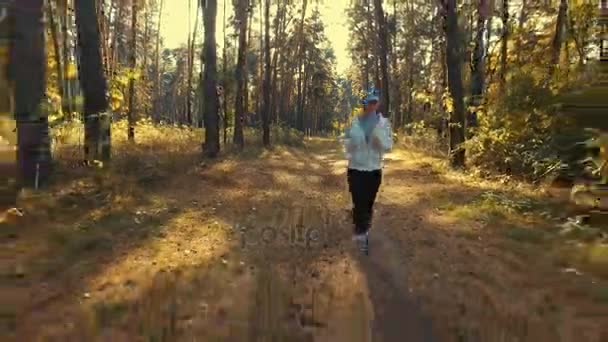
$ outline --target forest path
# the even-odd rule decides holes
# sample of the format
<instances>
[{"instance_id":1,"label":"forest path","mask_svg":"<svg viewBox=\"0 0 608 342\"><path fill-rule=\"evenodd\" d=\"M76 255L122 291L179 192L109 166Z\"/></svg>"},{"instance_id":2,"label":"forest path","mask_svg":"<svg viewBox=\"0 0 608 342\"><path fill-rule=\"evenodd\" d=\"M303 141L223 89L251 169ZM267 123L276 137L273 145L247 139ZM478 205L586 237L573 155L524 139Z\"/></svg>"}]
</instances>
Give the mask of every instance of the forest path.
<instances>
[{"instance_id":1,"label":"forest path","mask_svg":"<svg viewBox=\"0 0 608 342\"><path fill-rule=\"evenodd\" d=\"M276 148L270 151L255 150L192 166L192 156L172 153L136 161L134 175L94 181L75 180L74 189L65 186L25 207L25 220L17 231L2 231L3 282L0 286L0 301L6 304L0 313L1 325L13 331L14 341L56 341L76 340L99 341L427 341L599 341L607 334L606 280L561 271L540 236L550 233L544 221L512 211L525 189L505 193L501 183L480 181L444 170L439 160L398 147L388 155L370 238L370 256L362 256L351 241L350 199L345 180L346 164L339 144L334 140L315 138L307 140L302 148ZM504 221L499 215L503 197L510 212ZM161 165L171 165L182 173L173 174Z\"/></svg>"},{"instance_id":2,"label":"forest path","mask_svg":"<svg viewBox=\"0 0 608 342\"><path fill-rule=\"evenodd\" d=\"M405 269L407 262L404 253L409 247L395 243L388 234L390 230L416 225L415 220L405 220L396 226L384 220L385 212L400 209L383 206L384 188L380 190L374 227L371 236L370 256L363 256L355 249L351 240L350 199L345 180L346 165L340 146L331 140L315 139L308 141L306 152L289 158L280 158L275 170L265 165L264 169L275 177L275 190L287 197L278 201L269 201L253 221L254 227L274 227L281 231L290 231L290 237L282 240L274 238L255 253L263 255L264 262L276 262L277 249L284 250L287 269L298 270L285 278L293 284L283 294L293 308L299 306L297 298L301 297L302 304L296 315L300 321L299 327L311 340L320 341L403 341L406 336L408 341L434 341L430 320L423 315L408 287ZM393 191L404 194L406 181L392 180ZM255 304L256 310L263 310L272 306L273 298ZM277 220L268 218L280 215L280 205L286 205L290 208L284 218ZM388 158L393 162L403 161L403 155L389 154ZM257 234L263 238L273 236L268 229ZM255 322L256 327L264 326L265 322ZM283 174L281 168L287 168L290 172ZM274 319L282 319L279 314Z\"/></svg>"}]
</instances>

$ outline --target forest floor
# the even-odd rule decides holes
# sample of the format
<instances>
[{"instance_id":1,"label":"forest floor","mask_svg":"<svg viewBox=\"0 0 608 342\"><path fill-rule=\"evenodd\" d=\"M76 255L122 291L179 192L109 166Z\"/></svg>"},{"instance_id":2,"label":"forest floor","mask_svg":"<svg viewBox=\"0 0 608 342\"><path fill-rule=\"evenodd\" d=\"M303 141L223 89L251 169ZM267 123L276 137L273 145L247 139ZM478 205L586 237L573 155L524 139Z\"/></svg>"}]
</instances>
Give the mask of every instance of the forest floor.
<instances>
[{"instance_id":1,"label":"forest floor","mask_svg":"<svg viewBox=\"0 0 608 342\"><path fill-rule=\"evenodd\" d=\"M608 341L608 249L587 234L562 229L563 207L544 191L528 186L481 180L447 170L441 160L399 146L389 155L376 207L369 256L360 255L351 242L350 203L345 181L345 165L338 142L314 137L301 148L276 147L269 151L253 149L240 154L227 154L214 161L199 162L196 147L177 144L171 152L143 144L115 160L110 170L91 175L91 170L65 167L58 171L63 180L44 193L24 195L21 214L7 213L0 225L0 291L0 323L9 341L520 341Z\"/></svg>"}]
</instances>

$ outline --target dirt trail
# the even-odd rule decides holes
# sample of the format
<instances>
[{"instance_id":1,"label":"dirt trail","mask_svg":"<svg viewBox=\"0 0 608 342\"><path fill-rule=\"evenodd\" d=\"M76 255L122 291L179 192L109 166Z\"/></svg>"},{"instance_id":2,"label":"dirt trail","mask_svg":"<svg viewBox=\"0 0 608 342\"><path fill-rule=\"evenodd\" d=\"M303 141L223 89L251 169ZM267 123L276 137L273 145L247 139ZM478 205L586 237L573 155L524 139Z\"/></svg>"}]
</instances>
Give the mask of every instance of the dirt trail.
<instances>
[{"instance_id":1,"label":"dirt trail","mask_svg":"<svg viewBox=\"0 0 608 342\"><path fill-rule=\"evenodd\" d=\"M464 205L494 185L490 184L474 185L437 170L432 159L398 149L388 155L372 228L369 257L360 255L351 241L350 199L345 180L345 162L338 142L325 139L311 139L303 149L279 149L249 156L229 157L195 167L156 188L147 186L130 199L121 192L103 211L94 206L44 221L36 220L26 224L17 238L2 239L7 259L25 267L25 272L0 286L1 299L16 310L0 312L0 324L14 330L13 341L325 341L330 342L385 341L601 341L607 337L608 309L586 294L590 285L606 284L601 279L565 274L533 246L511 243L479 221L454 217L444 207ZM583 328L587 335L575 334ZM124 192L125 184L115 186Z\"/></svg>"},{"instance_id":2,"label":"dirt trail","mask_svg":"<svg viewBox=\"0 0 608 342\"><path fill-rule=\"evenodd\" d=\"M291 282L295 285L283 293L293 307L298 307L298 297L302 297L304 310L299 310L299 328L308 339L319 341L402 341L405 335L411 341L434 341L430 320L423 315L414 296L409 293L405 271L406 265L401 246L395 244L387 234L391 228L382 224L382 195L379 199L377 221L371 237L371 256L363 256L355 249L350 239L351 226L349 217L350 199L345 183L345 165L339 145L330 140L315 140L308 143L309 150L293 159L282 159L276 170L266 167L265 172L281 176L280 167L290 167L287 180L272 188L290 198L281 204L290 206L285 222L290 229L301 230L301 248L294 246L293 241L282 246L272 243L256 253L262 254L265 262L280 262L285 260L286 267L304 275L289 274L282 280L278 277L266 282ZM284 227L273 219L280 211L274 205L257 214L253 225L259 227ZM266 301L256 303L256 311L272 305L276 298L266 298ZM295 192L303 192L303 198L295 196L293 187L298 185L302 187ZM270 320L281 320L280 309ZM281 246L285 253L282 259L276 255ZM257 322L258 327L269 323Z\"/></svg>"}]
</instances>

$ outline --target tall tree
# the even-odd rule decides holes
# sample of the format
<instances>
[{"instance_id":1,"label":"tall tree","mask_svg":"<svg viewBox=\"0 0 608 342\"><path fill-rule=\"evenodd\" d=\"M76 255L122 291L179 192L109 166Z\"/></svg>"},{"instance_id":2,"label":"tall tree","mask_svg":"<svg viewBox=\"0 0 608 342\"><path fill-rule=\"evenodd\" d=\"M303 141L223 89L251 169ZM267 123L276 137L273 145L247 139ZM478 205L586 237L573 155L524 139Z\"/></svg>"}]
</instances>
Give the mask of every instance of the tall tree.
<instances>
[{"instance_id":1,"label":"tall tree","mask_svg":"<svg viewBox=\"0 0 608 342\"><path fill-rule=\"evenodd\" d=\"M95 0L78 0L76 4L76 20L80 53L80 64L81 68L79 74L84 96L85 140L85 157L88 161L109 159L110 137L110 128L108 116L103 113L107 108L108 104L106 96L107 88L100 47L100 35L95 4ZM102 121L104 129L102 133L101 126Z\"/></svg>"},{"instance_id":2,"label":"tall tree","mask_svg":"<svg viewBox=\"0 0 608 342\"><path fill-rule=\"evenodd\" d=\"M262 90L263 94L263 109L262 113L263 135L263 143L267 148L270 144L270 109L271 75L270 43L270 0L265 0L264 17L265 17L264 44L264 78Z\"/></svg>"},{"instance_id":3,"label":"tall tree","mask_svg":"<svg viewBox=\"0 0 608 342\"><path fill-rule=\"evenodd\" d=\"M501 64L500 73L500 81L501 93L503 92L506 84L506 80L508 64L507 62L508 58L508 42L510 33L509 22L510 15L509 14L509 0L503 0L502 13L502 28L501 49L501 53L500 66Z\"/></svg>"},{"instance_id":4,"label":"tall tree","mask_svg":"<svg viewBox=\"0 0 608 342\"><path fill-rule=\"evenodd\" d=\"M53 1L48 1L46 8L47 8L47 16L49 20L50 29L51 33L51 37L53 44L54 56L56 68L58 93L61 99L64 100L64 93L63 89L64 79L62 56L59 39L60 39L57 24L57 12L55 7Z\"/></svg>"},{"instance_id":5,"label":"tall tree","mask_svg":"<svg viewBox=\"0 0 608 342\"><path fill-rule=\"evenodd\" d=\"M405 124L411 124L413 119L414 99L414 75L416 68L414 61L415 49L416 44L415 43L416 37L412 36L406 43L407 79L407 108L403 122ZM416 12L414 6L413 1L408 1L406 5L408 19L406 24L410 26L409 30L413 30L415 26L415 18Z\"/></svg>"},{"instance_id":6,"label":"tall tree","mask_svg":"<svg viewBox=\"0 0 608 342\"><path fill-rule=\"evenodd\" d=\"M245 113L248 113L250 109L249 104L249 77L250 71L249 64L246 59L244 70L244 109ZM252 0L249 6L248 11L248 27L246 28L248 33L246 41L248 48L251 44L252 40L251 38L253 29L252 30L253 20L253 12L254 14L253 7L255 2Z\"/></svg>"},{"instance_id":7,"label":"tall tree","mask_svg":"<svg viewBox=\"0 0 608 342\"><path fill-rule=\"evenodd\" d=\"M203 112L205 128L205 140L203 146L203 151L206 156L211 157L216 157L220 150L219 137L218 109L219 105L217 90L217 60L216 41L215 37L216 31L217 0L200 0L204 2L203 8L204 22L204 48L203 46L204 71L200 86L203 90L203 96L204 100L203 107Z\"/></svg>"},{"instance_id":8,"label":"tall tree","mask_svg":"<svg viewBox=\"0 0 608 342\"><path fill-rule=\"evenodd\" d=\"M138 0L132 0L131 38L130 61L130 66L132 74L130 79L129 88L129 100L128 123L128 141L134 141L135 137L135 114L136 116L135 108L136 104L135 89L135 71L137 67L137 34Z\"/></svg>"},{"instance_id":9,"label":"tall tree","mask_svg":"<svg viewBox=\"0 0 608 342\"><path fill-rule=\"evenodd\" d=\"M401 128L401 100L400 81L401 83L397 51L397 46L399 27L397 5L398 0L393 0L392 37L391 52L392 76L393 74L392 85L393 109L394 114L392 119L394 127Z\"/></svg>"},{"instance_id":10,"label":"tall tree","mask_svg":"<svg viewBox=\"0 0 608 342\"><path fill-rule=\"evenodd\" d=\"M446 22L446 50L448 86L452 98L453 108L449 118L450 146L450 162L452 167L457 168L464 167L465 163L465 151L462 145L465 140L465 110L463 98L463 91L461 67L462 55L461 50L460 29L458 23L457 0L443 0Z\"/></svg>"},{"instance_id":11,"label":"tall tree","mask_svg":"<svg viewBox=\"0 0 608 342\"><path fill-rule=\"evenodd\" d=\"M224 100L221 101L222 109L222 117L221 117L224 134L223 135L223 142L225 146L227 144L228 116L228 84L227 79L228 57L227 53L228 43L226 32L227 27L226 23L227 15L227 3L228 2L224 1L223 8L223 19L222 30L223 34L222 61L222 86L223 92L219 98ZM233 132L233 138L236 133L236 125L234 134Z\"/></svg>"},{"instance_id":12,"label":"tall tree","mask_svg":"<svg viewBox=\"0 0 608 342\"><path fill-rule=\"evenodd\" d=\"M50 144L47 114L42 107L45 100L45 68L46 62L43 17L43 0L20 0L12 3L10 12L13 22L13 39L10 51L9 74L14 84L14 99L18 146L17 158L19 173L18 181L20 186L27 187L35 187L44 185L48 182L51 171L51 161Z\"/></svg>"},{"instance_id":13,"label":"tall tree","mask_svg":"<svg viewBox=\"0 0 608 342\"><path fill-rule=\"evenodd\" d=\"M485 80L485 59L484 55L485 51L485 43L484 39L487 22L487 17L489 13L489 0L478 0L478 14L475 41L471 65L471 99L470 103L471 107L476 107L480 105L482 101L481 98L484 90ZM474 109L469 112L467 123L467 127L475 127L477 124L477 111Z\"/></svg>"},{"instance_id":14,"label":"tall tree","mask_svg":"<svg viewBox=\"0 0 608 342\"><path fill-rule=\"evenodd\" d=\"M244 95L246 91L245 86L245 72L247 48L247 38L248 16L247 10L248 8L248 0L237 0L236 17L239 39L238 53L236 71L236 78L237 84L235 100L234 132L233 141L238 147L242 149L244 145L243 129L242 125L244 118Z\"/></svg>"},{"instance_id":15,"label":"tall tree","mask_svg":"<svg viewBox=\"0 0 608 342\"><path fill-rule=\"evenodd\" d=\"M197 39L198 26L198 22L200 10L199 6L200 2L197 1L197 5L195 14L195 18L194 29L188 38L189 43L188 46L188 72L187 79L186 102L186 113L187 121L188 125L191 125L193 121L192 108L192 97L194 65L195 49L195 43ZM190 7L190 1L189 4Z\"/></svg>"},{"instance_id":16,"label":"tall tree","mask_svg":"<svg viewBox=\"0 0 608 342\"><path fill-rule=\"evenodd\" d=\"M274 123L279 123L279 120L277 107L279 100L277 96L278 86L277 78L279 73L277 69L278 61L280 57L281 47L281 41L282 37L281 32L281 27L283 22L284 12L286 4L284 3L277 2L277 9L274 20L274 49L271 59L272 68L271 93L270 116Z\"/></svg>"},{"instance_id":17,"label":"tall tree","mask_svg":"<svg viewBox=\"0 0 608 342\"><path fill-rule=\"evenodd\" d=\"M549 71L547 75L547 82L551 80L559 63L560 59L561 52L564 32L565 27L567 18L568 2L567 0L560 0L560 4L556 21L556 26L553 41L552 39L551 61L550 59Z\"/></svg>"},{"instance_id":18,"label":"tall tree","mask_svg":"<svg viewBox=\"0 0 608 342\"><path fill-rule=\"evenodd\" d=\"M111 77L111 73L109 73L109 62L108 58L109 50L108 44L109 28L111 12L111 7L112 1L110 1L110 8L106 4L106 0L99 0L97 7L97 17L99 25L100 44L102 64L105 72L106 73L105 77ZM105 15L107 11L108 15Z\"/></svg>"},{"instance_id":19,"label":"tall tree","mask_svg":"<svg viewBox=\"0 0 608 342\"><path fill-rule=\"evenodd\" d=\"M305 50L304 39L304 24L307 10L308 0L303 0L302 3L301 14L298 32L297 45L298 43L297 52L297 70L298 74L297 81L297 116L296 120L297 124L296 127L303 131L304 129L304 110L303 106L304 102L303 100L304 96L303 92L304 88L304 79L302 75L304 67Z\"/></svg>"},{"instance_id":20,"label":"tall tree","mask_svg":"<svg viewBox=\"0 0 608 342\"><path fill-rule=\"evenodd\" d=\"M516 42L516 46L515 48L517 56L517 61L518 65L522 65L522 47L525 35L524 34L524 26L527 19L528 4L528 0L521 0L521 5L519 17L518 22L518 38Z\"/></svg>"},{"instance_id":21,"label":"tall tree","mask_svg":"<svg viewBox=\"0 0 608 342\"><path fill-rule=\"evenodd\" d=\"M154 115L160 116L159 115L162 110L161 106L162 88L161 80L160 59L160 42L162 18L163 8L164 4L164 0L160 0L159 7L157 23L155 58L155 72L156 78L155 87Z\"/></svg>"},{"instance_id":22,"label":"tall tree","mask_svg":"<svg viewBox=\"0 0 608 342\"><path fill-rule=\"evenodd\" d=\"M63 61L64 73L63 71L64 78L63 80L64 84L63 88L64 92L64 98L62 98L62 109L63 113L72 113L74 109L72 105L73 93L72 84L71 80L67 77L70 73L70 69L73 65L73 61L71 57L70 40L69 28L71 23L71 14L72 14L69 0L58 0L58 8L62 13L61 17L62 19L62 41Z\"/></svg>"},{"instance_id":23,"label":"tall tree","mask_svg":"<svg viewBox=\"0 0 608 342\"><path fill-rule=\"evenodd\" d=\"M381 81L381 87L383 100L381 105L383 106L385 114L387 115L390 109L389 84L388 62L387 61L389 53L388 44L388 37L385 17L382 5L382 0L375 0L375 12L376 16L378 37L380 44L379 58L380 60L380 69L382 78Z\"/></svg>"},{"instance_id":24,"label":"tall tree","mask_svg":"<svg viewBox=\"0 0 608 342\"><path fill-rule=\"evenodd\" d=\"M143 0L143 12L144 20L143 39L141 40L143 55L141 66L142 73L141 74L141 84L144 92L147 96L149 91L148 78L149 77L148 70L148 62L149 54L146 52L149 47L152 16L152 4L150 0ZM147 101L143 101L141 111L146 115L144 116L149 117L151 107Z\"/></svg>"}]
</instances>

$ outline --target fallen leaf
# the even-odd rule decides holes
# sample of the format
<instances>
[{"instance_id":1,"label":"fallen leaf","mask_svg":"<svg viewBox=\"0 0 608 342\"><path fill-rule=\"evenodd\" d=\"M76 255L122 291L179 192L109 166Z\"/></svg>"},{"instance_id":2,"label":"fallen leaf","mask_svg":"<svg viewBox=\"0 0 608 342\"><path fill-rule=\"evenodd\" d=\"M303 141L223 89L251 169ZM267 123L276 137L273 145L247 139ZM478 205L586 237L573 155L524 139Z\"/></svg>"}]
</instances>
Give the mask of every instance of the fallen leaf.
<instances>
[{"instance_id":1,"label":"fallen leaf","mask_svg":"<svg viewBox=\"0 0 608 342\"><path fill-rule=\"evenodd\" d=\"M24 211L19 208L12 208L7 211L7 212L12 215L20 217L23 217L24 215Z\"/></svg>"},{"instance_id":2,"label":"fallen leaf","mask_svg":"<svg viewBox=\"0 0 608 342\"><path fill-rule=\"evenodd\" d=\"M583 274L582 273L576 269L574 268L567 268L562 270L563 273L573 273L579 276Z\"/></svg>"}]
</instances>

